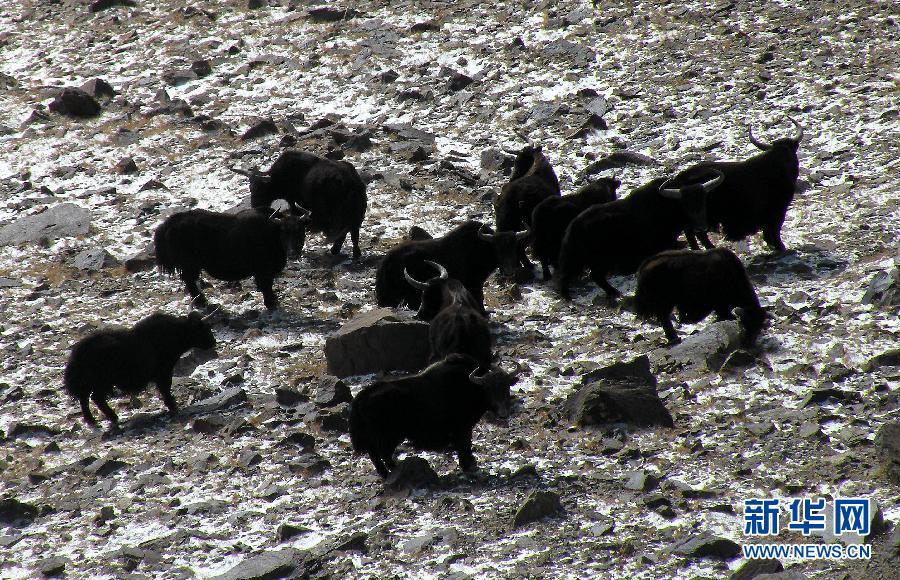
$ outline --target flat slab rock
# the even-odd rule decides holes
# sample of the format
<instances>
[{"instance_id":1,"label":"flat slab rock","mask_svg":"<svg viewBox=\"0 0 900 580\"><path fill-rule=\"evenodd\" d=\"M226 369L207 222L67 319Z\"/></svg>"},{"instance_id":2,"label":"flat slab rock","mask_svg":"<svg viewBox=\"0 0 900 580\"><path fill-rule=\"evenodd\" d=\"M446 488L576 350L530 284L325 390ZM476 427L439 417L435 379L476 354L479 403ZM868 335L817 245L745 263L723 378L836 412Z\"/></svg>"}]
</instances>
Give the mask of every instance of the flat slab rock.
<instances>
[{"instance_id":1,"label":"flat slab rock","mask_svg":"<svg viewBox=\"0 0 900 580\"><path fill-rule=\"evenodd\" d=\"M336 332L327 338L324 349L329 374L339 377L367 374L375 372L406 371L416 371L426 366L429 353L428 338L429 324L415 319L412 314L387 308L381 308L358 315Z\"/></svg>"},{"instance_id":2,"label":"flat slab rock","mask_svg":"<svg viewBox=\"0 0 900 580\"><path fill-rule=\"evenodd\" d=\"M564 513L560 497L557 493L550 491L536 490L532 490L528 495L525 500L516 513L513 520L513 529L518 528L547 517L559 515Z\"/></svg>"},{"instance_id":3,"label":"flat slab rock","mask_svg":"<svg viewBox=\"0 0 900 580\"><path fill-rule=\"evenodd\" d=\"M730 559L735 557L740 554L741 550L740 546L733 541L725 538L717 537L705 534L691 537L679 544L674 548L674 552L681 555L697 557L709 557L721 559Z\"/></svg>"},{"instance_id":4,"label":"flat slab rock","mask_svg":"<svg viewBox=\"0 0 900 580\"><path fill-rule=\"evenodd\" d=\"M212 580L257 580L302 577L309 563L310 553L293 548L285 548L278 550L268 551L247 558L223 574L213 577Z\"/></svg>"},{"instance_id":5,"label":"flat slab rock","mask_svg":"<svg viewBox=\"0 0 900 580\"><path fill-rule=\"evenodd\" d=\"M91 214L90 210L70 203L61 203L53 206L41 213L22 217L8 224L0 226L0 246L38 241L45 238L50 240L87 234L90 226Z\"/></svg>"},{"instance_id":6,"label":"flat slab rock","mask_svg":"<svg viewBox=\"0 0 900 580\"><path fill-rule=\"evenodd\" d=\"M671 347L655 349L649 353L650 359L656 369L667 368L681 368L685 369L718 371L723 365L729 354L740 347L743 336L743 331L738 321L721 321L710 324L700 333L684 336L681 343Z\"/></svg>"}]
</instances>

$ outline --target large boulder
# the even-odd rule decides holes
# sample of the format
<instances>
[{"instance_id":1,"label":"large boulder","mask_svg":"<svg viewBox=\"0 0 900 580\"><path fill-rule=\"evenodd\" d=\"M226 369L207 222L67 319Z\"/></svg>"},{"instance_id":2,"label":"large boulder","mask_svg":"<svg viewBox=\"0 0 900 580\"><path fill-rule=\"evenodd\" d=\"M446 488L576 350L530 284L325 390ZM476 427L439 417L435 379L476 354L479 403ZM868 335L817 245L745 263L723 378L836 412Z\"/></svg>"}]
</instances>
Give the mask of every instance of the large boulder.
<instances>
[{"instance_id":1,"label":"large boulder","mask_svg":"<svg viewBox=\"0 0 900 580\"><path fill-rule=\"evenodd\" d=\"M411 313L400 312L387 308L380 308L357 316L332 335L327 338L324 349L329 374L339 377L367 374L377 372L404 371L417 371L426 366L429 354L428 335L429 324L415 319Z\"/></svg>"},{"instance_id":2,"label":"large boulder","mask_svg":"<svg viewBox=\"0 0 900 580\"><path fill-rule=\"evenodd\" d=\"M101 106L95 98L80 88L69 87L62 90L47 107L52 111L59 114L75 118L89 118L98 116L102 110Z\"/></svg>"},{"instance_id":3,"label":"large boulder","mask_svg":"<svg viewBox=\"0 0 900 580\"><path fill-rule=\"evenodd\" d=\"M892 482L896 484L900 484L900 422L896 421L883 424L878 431L875 438L875 444L885 473Z\"/></svg>"},{"instance_id":4,"label":"large boulder","mask_svg":"<svg viewBox=\"0 0 900 580\"><path fill-rule=\"evenodd\" d=\"M238 564L223 574L213 577L216 580L255 580L302 577L308 573L318 568L318 563L308 552L289 547L285 549L264 551L254 556L246 558Z\"/></svg>"},{"instance_id":5,"label":"large boulder","mask_svg":"<svg viewBox=\"0 0 900 580\"><path fill-rule=\"evenodd\" d=\"M595 370L583 376L582 387L568 397L563 406L563 410L572 422L581 426L597 425L613 422L623 422L642 427L658 425L672 427L674 423L671 415L658 396L656 389L656 380L650 371L648 356L641 356L631 361L614 364L604 368Z\"/></svg>"},{"instance_id":6,"label":"large boulder","mask_svg":"<svg viewBox=\"0 0 900 580\"><path fill-rule=\"evenodd\" d=\"M681 343L670 347L656 349L649 354L651 360L657 369L688 369L702 371L708 370L717 371L721 368L731 353L740 347L744 334L740 323L736 321L721 321L710 324L701 332L684 337Z\"/></svg>"},{"instance_id":7,"label":"large boulder","mask_svg":"<svg viewBox=\"0 0 900 580\"><path fill-rule=\"evenodd\" d=\"M91 211L71 203L56 204L42 213L24 216L6 225L0 226L0 246L31 242L35 242L45 238L50 240L87 234L90 226Z\"/></svg>"}]
</instances>

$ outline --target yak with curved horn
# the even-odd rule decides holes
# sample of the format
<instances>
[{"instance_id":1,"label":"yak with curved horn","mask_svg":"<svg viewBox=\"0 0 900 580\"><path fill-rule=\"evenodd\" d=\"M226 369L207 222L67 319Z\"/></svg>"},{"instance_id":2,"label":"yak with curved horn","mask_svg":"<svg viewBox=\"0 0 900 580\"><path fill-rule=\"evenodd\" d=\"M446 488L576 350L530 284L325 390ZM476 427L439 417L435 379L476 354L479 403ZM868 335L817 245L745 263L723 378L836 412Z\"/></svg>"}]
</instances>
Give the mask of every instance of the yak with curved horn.
<instances>
[{"instance_id":1,"label":"yak with curved horn","mask_svg":"<svg viewBox=\"0 0 900 580\"><path fill-rule=\"evenodd\" d=\"M676 248L679 234L705 230L706 226L706 197L723 183L723 175L717 171L712 178L697 182L675 187L670 180L656 179L632 192L624 198L591 207L579 214L568 226L564 235L559 256L558 281L560 294L569 299L568 286L586 268L590 269L591 277L612 299L621 293L606 280L609 273L633 273L643 260L661 251Z\"/></svg>"},{"instance_id":2,"label":"yak with curved horn","mask_svg":"<svg viewBox=\"0 0 900 580\"><path fill-rule=\"evenodd\" d=\"M430 322L429 329L430 361L436 361L452 353L466 354L479 361L481 368L487 369L492 358L492 343L488 322L481 310L481 305L459 280L449 277L448 270L438 263L428 259L423 262L438 271L438 275L423 282L416 279L404 267L404 275L409 284L422 292L421 304L416 317Z\"/></svg>"},{"instance_id":3,"label":"yak with curved horn","mask_svg":"<svg viewBox=\"0 0 900 580\"><path fill-rule=\"evenodd\" d=\"M377 305L395 308L404 302L410 308L417 310L421 303L421 291L409 284L404 273L405 268L418 280L423 280L431 274L431 267L423 261L428 260L441 264L448 272L449 277L458 280L470 293L478 303L480 312L485 313L483 305L483 284L498 267L503 275L512 276L517 268L517 247L527 241L527 232L492 232L488 226L477 221L467 221L440 237L405 240L389 250L377 268L375 290Z\"/></svg>"},{"instance_id":4,"label":"yak with curved horn","mask_svg":"<svg viewBox=\"0 0 900 580\"><path fill-rule=\"evenodd\" d=\"M715 169L725 175L722 185L709 194L707 200L707 217L710 230L720 228L725 239L731 241L741 240L762 231L763 239L772 250L780 253L785 251L785 246L781 238L781 230L794 195L799 171L798 148L804 136L804 130L801 124L790 116L785 116L796 128L794 135L777 139L769 143L757 139L748 124L748 138L761 152L742 161L716 161L697 164L679 173L675 178L676 183L691 182ZM697 235L705 248L714 247L704 231ZM694 250L699 247L693 236L688 233L688 240Z\"/></svg>"},{"instance_id":5,"label":"yak with curved horn","mask_svg":"<svg viewBox=\"0 0 900 580\"><path fill-rule=\"evenodd\" d=\"M266 172L229 166L232 171L250 178L250 203L253 208L267 208L277 199L284 199L295 213L300 206L310 211L310 230L324 232L331 245L331 254L338 254L349 232L353 245L353 258L360 258L359 232L365 213L367 204L366 187L354 166L347 161L335 161L306 152L288 149L284 151Z\"/></svg>"}]
</instances>

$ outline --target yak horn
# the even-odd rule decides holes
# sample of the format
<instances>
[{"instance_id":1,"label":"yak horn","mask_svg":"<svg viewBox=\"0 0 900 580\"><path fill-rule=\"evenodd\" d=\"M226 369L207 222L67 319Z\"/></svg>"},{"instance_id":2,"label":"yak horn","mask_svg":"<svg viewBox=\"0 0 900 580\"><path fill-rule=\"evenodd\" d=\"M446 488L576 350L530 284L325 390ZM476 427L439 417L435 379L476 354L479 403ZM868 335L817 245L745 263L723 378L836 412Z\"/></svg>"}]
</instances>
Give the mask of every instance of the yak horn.
<instances>
[{"instance_id":1,"label":"yak horn","mask_svg":"<svg viewBox=\"0 0 900 580\"><path fill-rule=\"evenodd\" d=\"M206 321L209 319L216 313L221 309L221 306L217 306L213 311L205 315L201 318L201 321Z\"/></svg>"},{"instance_id":2,"label":"yak horn","mask_svg":"<svg viewBox=\"0 0 900 580\"><path fill-rule=\"evenodd\" d=\"M311 221L311 211L305 208L298 206L299 210L302 212L297 218L300 222L307 222Z\"/></svg>"},{"instance_id":3,"label":"yak horn","mask_svg":"<svg viewBox=\"0 0 900 580\"><path fill-rule=\"evenodd\" d=\"M475 368L469 375L468 378L471 382L477 385L485 386L485 382L484 375L480 376L477 375L479 368Z\"/></svg>"},{"instance_id":4,"label":"yak horn","mask_svg":"<svg viewBox=\"0 0 900 580\"><path fill-rule=\"evenodd\" d=\"M674 199L682 199L682 194L680 188L674 188L670 187L671 183L677 178L674 177L667 180L662 184L660 186L659 191L660 195L667 198Z\"/></svg>"},{"instance_id":5,"label":"yak horn","mask_svg":"<svg viewBox=\"0 0 900 580\"><path fill-rule=\"evenodd\" d=\"M526 229L515 233L515 237L516 241L520 243L526 241L530 238L531 234L530 228L526 224Z\"/></svg>"},{"instance_id":6,"label":"yak horn","mask_svg":"<svg viewBox=\"0 0 900 580\"><path fill-rule=\"evenodd\" d=\"M423 262L430 265L439 271L438 279L445 280L449 277L447 269L440 264L436 262L428 260L423 260Z\"/></svg>"},{"instance_id":7,"label":"yak horn","mask_svg":"<svg viewBox=\"0 0 900 580\"><path fill-rule=\"evenodd\" d=\"M279 214L279 210L275 209L269 217L269 219L273 219L275 216Z\"/></svg>"},{"instance_id":8,"label":"yak horn","mask_svg":"<svg viewBox=\"0 0 900 580\"><path fill-rule=\"evenodd\" d=\"M714 170L716 177L710 180L703 183L702 186L703 190L708 193L719 186L723 182L725 177L723 173L718 170Z\"/></svg>"},{"instance_id":9,"label":"yak horn","mask_svg":"<svg viewBox=\"0 0 900 580\"><path fill-rule=\"evenodd\" d=\"M515 376L516 376L522 371L523 367L523 365L518 361L513 361L514 368L507 374L509 374Z\"/></svg>"},{"instance_id":10,"label":"yak horn","mask_svg":"<svg viewBox=\"0 0 900 580\"><path fill-rule=\"evenodd\" d=\"M494 238L494 234L487 233L486 228L488 228L487 224L482 224L477 233L478 237L483 240L488 242L492 242Z\"/></svg>"},{"instance_id":11,"label":"yak horn","mask_svg":"<svg viewBox=\"0 0 900 580\"><path fill-rule=\"evenodd\" d=\"M418 290L423 291L428 288L428 283L417 280L411 276L404 266L404 275L408 283L414 288Z\"/></svg>"},{"instance_id":12,"label":"yak horn","mask_svg":"<svg viewBox=\"0 0 900 580\"><path fill-rule=\"evenodd\" d=\"M765 151L769 150L771 147L771 145L761 141L758 141L753 135L751 126L748 124L747 126L748 130L748 134L750 142L759 149Z\"/></svg>"},{"instance_id":13,"label":"yak horn","mask_svg":"<svg viewBox=\"0 0 900 580\"><path fill-rule=\"evenodd\" d=\"M234 166L228 165L229 169L234 172L247 177L253 177L255 173L251 170L242 169Z\"/></svg>"},{"instance_id":14,"label":"yak horn","mask_svg":"<svg viewBox=\"0 0 900 580\"><path fill-rule=\"evenodd\" d=\"M794 124L798 131L797 136L792 138L794 141L801 142L803 138L804 134L804 129L802 125L797 121L793 118L788 115L784 115L790 122Z\"/></svg>"}]
</instances>

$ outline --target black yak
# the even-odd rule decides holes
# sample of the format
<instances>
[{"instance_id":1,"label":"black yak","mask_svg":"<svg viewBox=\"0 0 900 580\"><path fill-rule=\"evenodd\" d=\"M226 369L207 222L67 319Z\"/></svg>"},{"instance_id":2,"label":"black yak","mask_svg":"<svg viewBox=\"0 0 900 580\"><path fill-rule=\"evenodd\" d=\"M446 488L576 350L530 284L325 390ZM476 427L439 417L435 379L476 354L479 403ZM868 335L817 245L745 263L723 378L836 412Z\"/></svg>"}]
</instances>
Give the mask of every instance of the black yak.
<instances>
[{"instance_id":1,"label":"black yak","mask_svg":"<svg viewBox=\"0 0 900 580\"><path fill-rule=\"evenodd\" d=\"M299 206L310 211L310 230L323 232L328 241L332 243L331 254L339 254L348 233L351 237L354 258L360 258L359 232L365 213L367 204L366 187L354 166L348 162L331 160L303 151L289 149L284 151L266 172L233 168L231 169L250 178L251 206L255 208L267 208L277 199L286 200L293 212Z\"/></svg>"},{"instance_id":2,"label":"black yak","mask_svg":"<svg viewBox=\"0 0 900 580\"><path fill-rule=\"evenodd\" d=\"M66 391L79 400L84 420L91 425L98 424L89 407L89 400L93 401L105 416L115 425L119 419L107 402L115 388L129 394L141 392L151 381L155 384L167 408L174 413L178 409L171 392L173 369L179 358L191 348L210 349L215 347L216 342L210 327L198 313L192 313L184 318L161 313L156 313L140 321L130 329L118 328L97 331L81 339L73 347L64 374L63 384Z\"/></svg>"},{"instance_id":3,"label":"black yak","mask_svg":"<svg viewBox=\"0 0 900 580\"><path fill-rule=\"evenodd\" d=\"M472 432L475 425L487 411L492 411L502 418L508 415L511 401L510 388L517 380L517 376L495 368L479 376L478 362L465 355L454 354L428 367L418 374L395 379L380 380L364 388L351 402L350 436L354 451L358 453L367 452L380 476L386 478L395 467L393 456L397 446L406 439L418 450L445 451L449 448L457 453L460 466L464 471L473 471L477 466L472 451Z\"/></svg>"},{"instance_id":4,"label":"black yak","mask_svg":"<svg viewBox=\"0 0 900 580\"><path fill-rule=\"evenodd\" d=\"M195 209L174 214L165 220L156 230L154 240L157 263L161 270L171 274L178 273L193 300L204 306L206 301L197 284L201 270L220 280L237 281L252 276L263 295L265 306L272 311L278 304L273 288L274 280L286 266L288 255L301 253L305 240L305 224L309 219L308 215L269 216L254 210L247 210L235 215Z\"/></svg>"},{"instance_id":5,"label":"black yak","mask_svg":"<svg viewBox=\"0 0 900 580\"><path fill-rule=\"evenodd\" d=\"M770 144L758 141L748 125L748 132L751 143L763 152L742 161L717 161L700 163L679 173L673 183L678 184L699 180L712 171L720 171L724 176L723 183L707 196L707 218L709 229L715 230L720 226L725 239L732 241L741 240L762 230L764 242L776 252L785 252L785 247L781 239L781 229L789 206L793 198L799 173L798 147L803 137L803 128L795 119L787 118L798 128L795 136L776 140ZM704 230L696 235L707 249L714 247ZM688 239L694 249L698 246L689 232Z\"/></svg>"},{"instance_id":6,"label":"black yak","mask_svg":"<svg viewBox=\"0 0 900 580\"><path fill-rule=\"evenodd\" d=\"M678 308L680 322L697 323L714 311L721 320L733 319L732 309L738 313L745 330L746 343L752 344L764 326L766 315L759 303L758 298L741 261L735 254L723 247L701 252L686 250L674 250L662 252L646 260L638 271L634 306L638 315L661 324L670 345L680 342L671 319L673 309Z\"/></svg>"},{"instance_id":7,"label":"black yak","mask_svg":"<svg viewBox=\"0 0 900 580\"><path fill-rule=\"evenodd\" d=\"M435 262L426 259L426 263L438 270L438 275L423 282L415 279L406 271L405 276L410 285L422 292L422 298L417 317L430 322L429 331L430 361L439 360L450 354L457 353L470 355L478 361L482 369L487 370L492 357L491 338L488 321L480 311L481 306L458 280L449 277L447 269Z\"/></svg>"},{"instance_id":8,"label":"black yak","mask_svg":"<svg viewBox=\"0 0 900 580\"><path fill-rule=\"evenodd\" d=\"M540 146L528 145L518 152L509 182L504 185L499 196L494 201L496 232L517 232L525 230L529 227L533 210L542 201L550 197L560 197L560 188L558 179L551 165L543 153ZM528 259L523 246L518 249L519 263L527 268L531 268L532 264Z\"/></svg>"},{"instance_id":9,"label":"black yak","mask_svg":"<svg viewBox=\"0 0 900 580\"><path fill-rule=\"evenodd\" d=\"M535 257L540 261L544 280L549 280L551 276L550 265L557 267L561 243L567 226L580 213L591 206L616 200L616 190L620 184L619 180L612 178L602 178L581 187L576 193L560 197L550 197L540 202L534 209L531 220L532 249Z\"/></svg>"},{"instance_id":10,"label":"black yak","mask_svg":"<svg viewBox=\"0 0 900 580\"><path fill-rule=\"evenodd\" d=\"M705 196L722 182L723 176L719 174L706 182L686 185L674 190L665 188L666 182L662 179L656 179L632 192L624 198L600 205L593 206L579 214L569 225L564 236L559 256L558 281L560 294L569 299L568 286L586 267L590 269L592 279L613 299L621 293L608 283L607 274L614 271L625 273L634 272L643 260L661 251L676 247L679 234L691 228L698 230L705 227Z\"/></svg>"},{"instance_id":11,"label":"black yak","mask_svg":"<svg viewBox=\"0 0 900 580\"><path fill-rule=\"evenodd\" d=\"M376 270L376 301L379 306L397 307L403 303L417 311L421 302L421 293L409 285L405 277L406 269L418 279L425 279L430 273L430 268L423 260L430 260L442 264L447 270L450 277L460 281L480 305L480 311L484 313L483 285L494 270L499 269L504 275L513 275L517 267L517 248L527 242L528 232L505 232L493 233L488 226L476 221L466 221L440 238L407 240L388 251Z\"/></svg>"}]
</instances>

